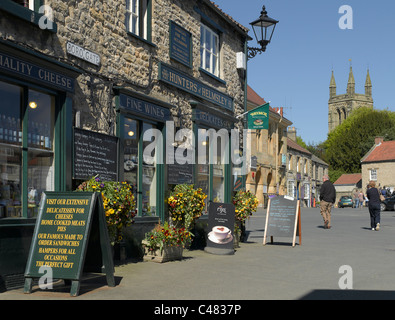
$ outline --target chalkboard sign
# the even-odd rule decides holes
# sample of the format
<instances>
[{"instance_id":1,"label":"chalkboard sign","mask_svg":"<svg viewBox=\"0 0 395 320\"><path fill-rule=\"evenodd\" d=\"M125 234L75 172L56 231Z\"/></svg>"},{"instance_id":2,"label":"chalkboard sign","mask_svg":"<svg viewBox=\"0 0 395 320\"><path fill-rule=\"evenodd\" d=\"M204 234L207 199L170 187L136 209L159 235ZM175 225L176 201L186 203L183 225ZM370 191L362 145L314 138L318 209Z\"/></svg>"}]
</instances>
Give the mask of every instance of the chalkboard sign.
<instances>
[{"instance_id":1,"label":"chalkboard sign","mask_svg":"<svg viewBox=\"0 0 395 320\"><path fill-rule=\"evenodd\" d=\"M235 208L233 204L219 203L212 202L209 204L207 245L205 248L205 251L210 253L217 254L234 254L234 234L235 212Z\"/></svg>"},{"instance_id":2,"label":"chalkboard sign","mask_svg":"<svg viewBox=\"0 0 395 320\"><path fill-rule=\"evenodd\" d=\"M31 293L32 278L39 278L43 276L42 266L50 267L52 271L52 278L59 279L72 280L71 295L78 295L79 289L79 282L83 271L101 272L102 265L107 276L108 286L115 286L113 274L114 270L110 245L102 199L100 193L90 192L44 192L35 228L25 273L25 293ZM88 251L89 259L85 260Z\"/></svg>"},{"instance_id":3,"label":"chalkboard sign","mask_svg":"<svg viewBox=\"0 0 395 320\"><path fill-rule=\"evenodd\" d=\"M193 184L193 165L191 164L179 164L175 163L173 164L169 164L167 165L168 173L168 184Z\"/></svg>"},{"instance_id":4,"label":"chalkboard sign","mask_svg":"<svg viewBox=\"0 0 395 320\"><path fill-rule=\"evenodd\" d=\"M295 246L296 235L299 235L299 244L301 244L301 233L300 210L300 205L299 200L297 201L289 199L283 196L277 196L269 200L267 212L266 219L263 243L265 246L266 242L266 238L268 235L272 237L272 243L273 241L273 236L280 237L293 237L293 246Z\"/></svg>"},{"instance_id":5,"label":"chalkboard sign","mask_svg":"<svg viewBox=\"0 0 395 320\"><path fill-rule=\"evenodd\" d=\"M77 128L74 128L74 157L73 176L74 178L83 180L91 178L93 176L99 175L102 181L106 181L117 180L117 170L118 138L113 136L103 134Z\"/></svg>"}]
</instances>

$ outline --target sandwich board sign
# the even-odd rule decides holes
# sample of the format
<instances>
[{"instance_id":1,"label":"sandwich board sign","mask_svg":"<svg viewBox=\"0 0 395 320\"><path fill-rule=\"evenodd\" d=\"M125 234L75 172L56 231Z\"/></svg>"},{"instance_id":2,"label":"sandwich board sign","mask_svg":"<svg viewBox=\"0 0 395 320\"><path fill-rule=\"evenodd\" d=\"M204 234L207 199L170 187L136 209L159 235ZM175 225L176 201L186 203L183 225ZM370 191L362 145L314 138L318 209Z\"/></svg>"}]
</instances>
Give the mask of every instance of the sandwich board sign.
<instances>
[{"instance_id":1,"label":"sandwich board sign","mask_svg":"<svg viewBox=\"0 0 395 320\"><path fill-rule=\"evenodd\" d=\"M292 237L292 246L295 247L296 240L296 236L299 236L299 245L301 245L301 230L300 207L300 201L286 196L279 196L269 199L266 217L265 230L264 232L263 245L266 245L267 236L271 236L271 243L273 243L273 237Z\"/></svg>"},{"instance_id":2,"label":"sandwich board sign","mask_svg":"<svg viewBox=\"0 0 395 320\"><path fill-rule=\"evenodd\" d=\"M208 222L208 226L207 245L204 250L209 253L223 255L227 255L234 254L234 236L235 210L235 206L231 204L210 202L209 207Z\"/></svg>"},{"instance_id":3,"label":"sandwich board sign","mask_svg":"<svg viewBox=\"0 0 395 320\"><path fill-rule=\"evenodd\" d=\"M70 296L77 296L79 293L81 277L83 272L105 272L108 286L115 287L114 276L114 268L107 226L101 194L94 192L44 192L37 219L25 272L25 282L24 293L31 293L33 278L42 278L45 268L50 268L53 279L62 279L66 282L71 282Z\"/></svg>"}]
</instances>

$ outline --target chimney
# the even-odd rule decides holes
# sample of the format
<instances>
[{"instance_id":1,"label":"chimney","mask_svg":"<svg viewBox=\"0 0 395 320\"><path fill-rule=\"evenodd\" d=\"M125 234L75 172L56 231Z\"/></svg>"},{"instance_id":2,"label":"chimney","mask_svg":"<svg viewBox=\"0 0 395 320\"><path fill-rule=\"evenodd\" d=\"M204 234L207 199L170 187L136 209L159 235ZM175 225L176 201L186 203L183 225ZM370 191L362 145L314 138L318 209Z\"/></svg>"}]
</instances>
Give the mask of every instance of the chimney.
<instances>
[{"instance_id":1,"label":"chimney","mask_svg":"<svg viewBox=\"0 0 395 320\"><path fill-rule=\"evenodd\" d=\"M376 137L375 140L375 145L379 145L383 142L384 138L382 137Z\"/></svg>"},{"instance_id":2,"label":"chimney","mask_svg":"<svg viewBox=\"0 0 395 320\"><path fill-rule=\"evenodd\" d=\"M287 133L288 138L289 138L294 141L296 142L296 128L294 127L289 127Z\"/></svg>"}]
</instances>

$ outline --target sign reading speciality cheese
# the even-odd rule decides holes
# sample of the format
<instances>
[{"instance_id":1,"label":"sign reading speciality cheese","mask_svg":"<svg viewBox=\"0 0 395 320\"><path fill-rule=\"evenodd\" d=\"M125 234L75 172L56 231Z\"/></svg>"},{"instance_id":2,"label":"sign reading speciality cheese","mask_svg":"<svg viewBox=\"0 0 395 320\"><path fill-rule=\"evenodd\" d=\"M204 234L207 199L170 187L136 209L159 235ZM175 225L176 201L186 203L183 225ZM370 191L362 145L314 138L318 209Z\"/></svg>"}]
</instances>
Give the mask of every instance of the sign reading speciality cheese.
<instances>
[{"instance_id":1,"label":"sign reading speciality cheese","mask_svg":"<svg viewBox=\"0 0 395 320\"><path fill-rule=\"evenodd\" d=\"M90 247L95 248L102 246L100 252L102 259L98 263L101 267L104 263L109 280L113 271L112 262L110 258L110 245L103 207L100 194L89 192L44 192L40 212L38 216L30 250L29 257L25 273L25 277L29 279L42 276L41 267L46 266L52 268L53 279L65 279L79 281L83 271L86 254ZM90 234L96 235L90 241Z\"/></svg>"}]
</instances>

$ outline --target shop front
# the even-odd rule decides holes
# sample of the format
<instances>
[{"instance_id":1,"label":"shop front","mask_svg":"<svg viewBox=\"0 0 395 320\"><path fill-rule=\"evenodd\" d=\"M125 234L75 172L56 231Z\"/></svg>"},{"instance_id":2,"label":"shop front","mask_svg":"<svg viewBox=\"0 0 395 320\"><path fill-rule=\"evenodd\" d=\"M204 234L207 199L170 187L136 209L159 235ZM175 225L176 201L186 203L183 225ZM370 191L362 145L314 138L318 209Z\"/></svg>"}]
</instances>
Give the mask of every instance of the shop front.
<instances>
[{"instance_id":1,"label":"shop front","mask_svg":"<svg viewBox=\"0 0 395 320\"><path fill-rule=\"evenodd\" d=\"M75 78L78 74L77 70L62 63L55 61L35 52L20 48L14 44L0 42L0 49L0 288L13 286L12 281L21 281L7 275L23 273L42 193L44 191L64 191L70 186L71 178L65 174L71 165L66 155L70 153L71 149L72 105L71 95L73 94Z\"/></svg>"}]
</instances>

